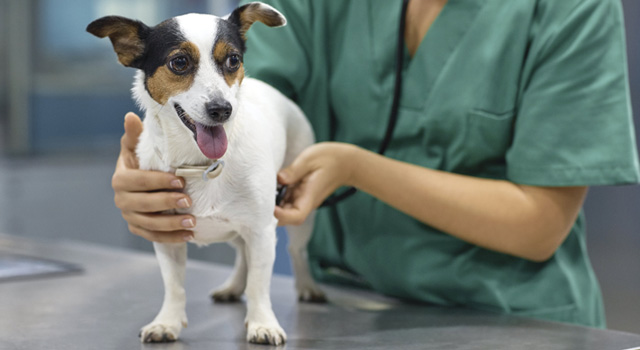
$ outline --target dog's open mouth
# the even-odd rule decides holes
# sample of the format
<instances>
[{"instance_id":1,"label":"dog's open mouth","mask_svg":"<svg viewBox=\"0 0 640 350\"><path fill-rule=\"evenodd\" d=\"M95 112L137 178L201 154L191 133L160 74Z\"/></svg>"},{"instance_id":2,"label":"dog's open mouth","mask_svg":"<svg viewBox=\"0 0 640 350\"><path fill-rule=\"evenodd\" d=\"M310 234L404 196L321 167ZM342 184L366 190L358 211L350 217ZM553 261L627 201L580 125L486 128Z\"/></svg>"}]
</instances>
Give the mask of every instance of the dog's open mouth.
<instances>
[{"instance_id":1,"label":"dog's open mouth","mask_svg":"<svg viewBox=\"0 0 640 350\"><path fill-rule=\"evenodd\" d=\"M187 128L192 131L197 144L200 150L207 158L214 159L219 159L225 154L228 143L226 133L222 125L218 125L210 126L199 123L193 120L184 110L179 104L175 103L174 107L180 119Z\"/></svg>"}]
</instances>

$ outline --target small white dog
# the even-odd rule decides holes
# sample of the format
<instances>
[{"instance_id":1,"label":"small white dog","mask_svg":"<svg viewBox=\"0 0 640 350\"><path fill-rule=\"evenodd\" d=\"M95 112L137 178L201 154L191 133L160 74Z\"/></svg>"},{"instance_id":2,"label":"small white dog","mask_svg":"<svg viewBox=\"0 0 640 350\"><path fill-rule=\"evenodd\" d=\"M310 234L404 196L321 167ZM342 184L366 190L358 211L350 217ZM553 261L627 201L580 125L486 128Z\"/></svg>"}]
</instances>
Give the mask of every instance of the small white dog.
<instances>
[{"instance_id":1,"label":"small white dog","mask_svg":"<svg viewBox=\"0 0 640 350\"><path fill-rule=\"evenodd\" d=\"M286 25L285 17L272 7L258 2L239 7L224 19L211 15L189 14L167 20L154 27L127 18L111 16L101 18L88 25L87 31L99 37L109 37L121 64L138 69L132 91L141 108L145 110L144 127L137 149L140 168L172 172L186 177L186 191L193 200L191 208L179 211L197 216L192 243L202 245L229 240L237 255L233 273L223 286L212 293L214 300L238 300L244 291L247 297L247 341L277 345L286 342L286 336L273 313L269 294L271 277L275 254L277 220L273 217L278 170L291 163L300 152L314 142L313 132L302 112L295 104L269 85L244 76L243 59L246 32L256 20L273 27ZM162 307L155 319L141 330L142 342L175 341L186 324L184 279L187 250L185 244L154 244L165 287L165 295ZM289 228L291 254L299 297L304 301L324 300L324 295L311 278L306 257L306 248L313 224L312 215L302 226Z\"/></svg>"}]
</instances>

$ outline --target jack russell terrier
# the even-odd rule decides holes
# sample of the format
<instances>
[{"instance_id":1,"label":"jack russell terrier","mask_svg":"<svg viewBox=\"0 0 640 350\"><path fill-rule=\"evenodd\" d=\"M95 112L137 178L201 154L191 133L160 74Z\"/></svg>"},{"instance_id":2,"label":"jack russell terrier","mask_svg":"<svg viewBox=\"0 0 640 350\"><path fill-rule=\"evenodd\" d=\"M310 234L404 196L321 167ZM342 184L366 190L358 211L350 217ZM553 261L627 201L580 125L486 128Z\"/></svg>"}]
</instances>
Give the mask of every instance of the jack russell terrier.
<instances>
[{"instance_id":1,"label":"jack russell terrier","mask_svg":"<svg viewBox=\"0 0 640 350\"><path fill-rule=\"evenodd\" d=\"M272 27L284 26L286 21L283 15L268 5L255 2L238 8L225 18L201 14L189 14L169 19L152 28L138 21L116 16L103 17L89 24L87 31L101 38L109 37L121 64L138 69L132 89L133 94L141 109L145 110L144 127L136 150L141 169L173 172L186 178L185 192L193 199L191 208L175 212L193 214L198 219L191 242L200 245L229 241L236 251L235 267L229 279L210 296L217 301L236 301L246 292L247 304L246 326L248 342L278 345L286 342L286 337L273 312L270 299L270 283L275 255L277 221L274 216L277 171L291 163L300 152L314 142L313 132L303 113L295 104L269 85L244 76L243 58L247 30L256 20ZM140 336L143 342L175 341L187 323L184 283L187 251L186 244L154 244L165 288L164 302L158 314L152 322L142 328ZM323 301L325 296L310 276L305 249L311 235L313 220L312 214L302 226L288 227L290 243L289 247L299 298L303 301Z\"/></svg>"}]
</instances>

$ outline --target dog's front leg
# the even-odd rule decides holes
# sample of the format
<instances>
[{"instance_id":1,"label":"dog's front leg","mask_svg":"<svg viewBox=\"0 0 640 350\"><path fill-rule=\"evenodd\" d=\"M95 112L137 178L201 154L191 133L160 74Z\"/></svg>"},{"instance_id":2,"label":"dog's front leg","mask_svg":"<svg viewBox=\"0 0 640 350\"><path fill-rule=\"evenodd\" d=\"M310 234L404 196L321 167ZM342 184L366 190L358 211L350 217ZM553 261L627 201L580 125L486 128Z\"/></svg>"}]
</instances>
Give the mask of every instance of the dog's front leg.
<instances>
[{"instance_id":1,"label":"dog's front leg","mask_svg":"<svg viewBox=\"0 0 640 350\"><path fill-rule=\"evenodd\" d=\"M143 327L140 334L142 342L164 342L177 340L182 328L187 326L186 308L186 298L184 286L185 271L187 252L186 243L170 244L154 243L155 250L157 259L159 263L164 284L165 292L163 304L159 313L151 323Z\"/></svg>"},{"instance_id":2,"label":"dog's front leg","mask_svg":"<svg viewBox=\"0 0 640 350\"><path fill-rule=\"evenodd\" d=\"M251 232L245 235L245 245L248 268L247 286L245 291L247 298L247 314L245 324L247 328L247 341L254 343L261 343L275 345L282 345L286 340L285 333L279 324L273 312L270 297L270 284L275 256L276 235L275 231L276 221L274 220L267 229L261 232Z\"/></svg>"}]
</instances>

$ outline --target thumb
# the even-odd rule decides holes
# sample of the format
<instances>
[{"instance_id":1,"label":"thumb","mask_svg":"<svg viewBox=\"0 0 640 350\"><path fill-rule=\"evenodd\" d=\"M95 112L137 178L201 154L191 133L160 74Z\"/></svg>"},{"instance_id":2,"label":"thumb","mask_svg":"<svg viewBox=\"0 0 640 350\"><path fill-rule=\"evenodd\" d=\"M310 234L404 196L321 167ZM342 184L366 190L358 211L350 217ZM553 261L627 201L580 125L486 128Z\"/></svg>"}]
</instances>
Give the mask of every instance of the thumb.
<instances>
[{"instance_id":1,"label":"thumb","mask_svg":"<svg viewBox=\"0 0 640 350\"><path fill-rule=\"evenodd\" d=\"M295 175L296 174L292 166L286 167L288 168L283 169L279 172L277 176L278 178L278 182L285 185L289 185L294 183L297 182L297 177L293 175Z\"/></svg>"},{"instance_id":2,"label":"thumb","mask_svg":"<svg viewBox=\"0 0 640 350\"><path fill-rule=\"evenodd\" d=\"M139 117L134 113L130 112L125 115L124 126L125 132L121 140L121 147L128 150L132 152L135 151L138 141L140 135L143 129L143 125Z\"/></svg>"},{"instance_id":3,"label":"thumb","mask_svg":"<svg viewBox=\"0 0 640 350\"><path fill-rule=\"evenodd\" d=\"M285 168L281 170L278 174L278 182L282 184L288 185L293 184L298 182L309 172L306 161L299 156L292 164Z\"/></svg>"}]
</instances>

